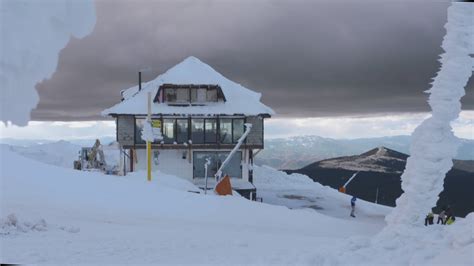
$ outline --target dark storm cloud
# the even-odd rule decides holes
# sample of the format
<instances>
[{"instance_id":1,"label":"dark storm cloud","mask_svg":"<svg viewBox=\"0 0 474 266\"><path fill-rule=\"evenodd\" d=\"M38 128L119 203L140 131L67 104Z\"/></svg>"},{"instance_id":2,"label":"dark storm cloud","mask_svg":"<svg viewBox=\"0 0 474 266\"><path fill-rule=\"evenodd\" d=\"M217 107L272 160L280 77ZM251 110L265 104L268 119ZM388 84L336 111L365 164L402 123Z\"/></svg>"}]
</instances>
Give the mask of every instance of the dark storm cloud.
<instances>
[{"instance_id":1,"label":"dark storm cloud","mask_svg":"<svg viewBox=\"0 0 474 266\"><path fill-rule=\"evenodd\" d=\"M100 111L120 101L120 90L137 84L137 70L151 66L152 72L144 74L144 80L152 79L188 56L195 55L229 78L263 94L263 101L282 115L296 117L309 116L360 115L379 113L427 111L426 96L423 92L439 67L438 56L442 51L440 45L445 32L447 2L389 1L382 3L378 1L199 1L97 1L97 26L92 34L81 40L74 40L61 52L57 73L37 86L41 102L33 114L35 120L77 120L100 119ZM474 109L473 82L472 78L462 104L464 109Z\"/></svg>"}]
</instances>

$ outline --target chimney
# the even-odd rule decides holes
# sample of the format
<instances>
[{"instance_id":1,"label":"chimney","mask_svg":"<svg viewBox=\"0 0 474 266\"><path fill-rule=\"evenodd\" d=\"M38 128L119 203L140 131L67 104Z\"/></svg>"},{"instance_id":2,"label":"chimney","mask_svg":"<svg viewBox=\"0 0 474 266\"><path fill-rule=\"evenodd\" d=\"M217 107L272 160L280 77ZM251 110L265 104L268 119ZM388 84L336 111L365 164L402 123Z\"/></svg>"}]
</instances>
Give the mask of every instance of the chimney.
<instances>
[{"instance_id":1,"label":"chimney","mask_svg":"<svg viewBox=\"0 0 474 266\"><path fill-rule=\"evenodd\" d=\"M141 82L142 84L141 79L141 71L139 71L138 75L139 73L138 77L139 87L139 91L141 91Z\"/></svg>"}]
</instances>

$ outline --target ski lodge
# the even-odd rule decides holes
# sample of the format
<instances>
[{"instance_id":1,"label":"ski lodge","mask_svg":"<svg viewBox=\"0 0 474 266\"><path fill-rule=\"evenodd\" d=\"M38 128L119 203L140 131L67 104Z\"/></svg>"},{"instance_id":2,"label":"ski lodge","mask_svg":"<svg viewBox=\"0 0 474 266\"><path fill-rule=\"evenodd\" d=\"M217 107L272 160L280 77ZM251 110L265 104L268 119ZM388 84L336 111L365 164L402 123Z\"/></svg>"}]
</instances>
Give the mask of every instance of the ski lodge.
<instances>
[{"instance_id":1,"label":"ski lodge","mask_svg":"<svg viewBox=\"0 0 474 266\"><path fill-rule=\"evenodd\" d=\"M151 108L153 130L161 130L163 140L152 142L152 169L188 179L200 187L204 186L206 158L210 161L207 171L208 180L211 187L215 181L213 177L245 131L245 124L252 124L251 129L241 146L221 172L231 177L232 188L248 199L255 199L256 195L252 170L254 155L264 148L264 120L275 113L260 101L261 95L229 80L195 57L190 57L152 80L143 84L139 76L139 85L121 92L122 101L102 112L103 116L112 116L116 122L116 139L124 151L125 172L141 170L146 169L146 144L140 136L148 111L148 91L152 94L153 102ZM160 178L155 174L154 178Z\"/></svg>"}]
</instances>

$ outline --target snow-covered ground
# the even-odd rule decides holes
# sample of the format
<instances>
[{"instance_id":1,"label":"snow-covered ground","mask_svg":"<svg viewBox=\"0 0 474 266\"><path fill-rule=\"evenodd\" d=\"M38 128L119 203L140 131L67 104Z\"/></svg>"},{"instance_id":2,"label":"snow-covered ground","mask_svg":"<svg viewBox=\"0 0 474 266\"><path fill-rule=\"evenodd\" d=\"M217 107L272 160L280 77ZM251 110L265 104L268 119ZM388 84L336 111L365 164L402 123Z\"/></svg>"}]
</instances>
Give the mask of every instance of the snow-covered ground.
<instances>
[{"instance_id":1,"label":"snow-covered ground","mask_svg":"<svg viewBox=\"0 0 474 266\"><path fill-rule=\"evenodd\" d=\"M81 150L81 146L70 143L70 142L61 140L61 141L54 142L41 144L37 144L29 146L16 146L4 144L0 144L6 146L6 148L25 157L48 164L68 168L73 168L73 161L78 159L78 155L80 150Z\"/></svg>"},{"instance_id":2,"label":"snow-covered ground","mask_svg":"<svg viewBox=\"0 0 474 266\"><path fill-rule=\"evenodd\" d=\"M340 193L330 187L314 182L307 176L300 174L293 174L289 175L284 172L276 170L267 166L254 166L254 173L255 176L254 183L258 190L258 194L265 203L286 206L292 209L311 209L328 216L344 219L353 220L356 222L364 222L371 223L375 226L380 228L385 224L384 219L385 215L389 213L393 208L381 205L378 205L359 199L357 201L356 219L350 217L350 201L352 196Z\"/></svg>"},{"instance_id":3,"label":"snow-covered ground","mask_svg":"<svg viewBox=\"0 0 474 266\"><path fill-rule=\"evenodd\" d=\"M391 209L358 200L356 219L349 217L348 196L313 182L306 176L294 174L289 175L267 167L255 167L255 183L263 199L263 203L249 201L238 196L221 197L213 195L198 194L199 189L189 182L177 177L155 172L153 181L148 183L143 172L134 173L124 177L107 175L94 172L84 172L48 165L22 156L5 147L0 148L0 198L0 261L11 263L45 263L64 264L77 263L114 264L118 263L135 264L141 263L158 264L200 264L329 265L364 264L368 261L361 253L370 246L370 240L384 227L383 216ZM452 241L442 246L452 257L463 255L455 261L468 265L473 261L465 251L472 250L472 235L468 234L456 243L464 252L445 247ZM400 251L398 245L380 251L389 252ZM427 264L437 254L425 257ZM456 228L461 233L465 226ZM440 231L447 227L434 229Z\"/></svg>"},{"instance_id":4,"label":"snow-covered ground","mask_svg":"<svg viewBox=\"0 0 474 266\"><path fill-rule=\"evenodd\" d=\"M124 177L110 176L92 172L84 172L47 165L21 156L3 147L1 153L1 207L0 216L3 220L0 226L1 251L0 258L1 262L18 263L190 263L234 264L257 263L271 264L276 263L291 264L296 263L313 264L319 260L317 254L321 255L342 244L345 237L352 235L374 235L380 228L369 224L346 221L326 216L313 210L291 210L285 207L249 201L238 196L231 197L197 194L189 191L199 191L190 183L177 177L156 173L153 183L145 182L145 174L140 172Z\"/></svg>"}]
</instances>

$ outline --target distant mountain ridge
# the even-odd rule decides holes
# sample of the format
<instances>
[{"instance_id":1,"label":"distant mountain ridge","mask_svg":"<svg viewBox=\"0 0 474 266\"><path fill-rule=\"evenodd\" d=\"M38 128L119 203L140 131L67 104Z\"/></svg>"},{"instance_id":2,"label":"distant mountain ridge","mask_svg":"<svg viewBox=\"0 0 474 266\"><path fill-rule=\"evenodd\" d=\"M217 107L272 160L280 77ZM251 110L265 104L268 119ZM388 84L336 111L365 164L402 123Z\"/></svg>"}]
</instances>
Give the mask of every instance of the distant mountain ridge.
<instances>
[{"instance_id":1,"label":"distant mountain ridge","mask_svg":"<svg viewBox=\"0 0 474 266\"><path fill-rule=\"evenodd\" d=\"M354 171L373 171L377 172L400 173L402 172L408 155L386 148L382 146L381 147L375 148L369 151L356 156L347 156L319 161L313 164L308 165L307 167L313 167L317 166L323 168L341 168Z\"/></svg>"},{"instance_id":2,"label":"distant mountain ridge","mask_svg":"<svg viewBox=\"0 0 474 266\"><path fill-rule=\"evenodd\" d=\"M372 138L348 139L335 139L316 136L300 136L296 137L272 139L265 139L265 149L257 155L255 159L256 163L260 165L267 165L279 169L298 169L314 162L330 158L346 156L358 155L374 148L382 146L405 154L409 154L410 140L411 136L399 136ZM461 144L456 159L463 160L474 160L474 140L466 139L461 139Z\"/></svg>"},{"instance_id":3,"label":"distant mountain ridge","mask_svg":"<svg viewBox=\"0 0 474 266\"><path fill-rule=\"evenodd\" d=\"M377 200L378 203L390 206L395 206L395 200L402 194L401 183L401 176L405 168L408 155L382 146L357 155L339 157L335 158L318 161L296 170L285 170L289 173L300 173L308 176L316 182L338 189L356 172L360 172L347 187L347 192L365 200L373 202ZM455 160L453 168L447 173L444 184L444 191L440 194L440 198L437 204L438 209L447 205L451 206L456 215L463 216L470 212L474 212L474 196L471 191L474 186L474 160L466 161Z\"/></svg>"}]
</instances>

